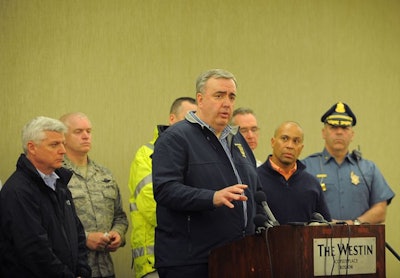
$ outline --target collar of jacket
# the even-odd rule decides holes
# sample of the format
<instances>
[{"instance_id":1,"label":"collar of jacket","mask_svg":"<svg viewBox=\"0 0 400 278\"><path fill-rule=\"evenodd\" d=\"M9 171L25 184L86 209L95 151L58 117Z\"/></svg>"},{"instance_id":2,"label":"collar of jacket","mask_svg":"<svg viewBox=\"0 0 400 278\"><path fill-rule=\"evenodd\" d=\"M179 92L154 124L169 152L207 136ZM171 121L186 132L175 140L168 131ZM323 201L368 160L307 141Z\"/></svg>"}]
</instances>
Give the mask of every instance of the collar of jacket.
<instances>
[{"instance_id":1,"label":"collar of jacket","mask_svg":"<svg viewBox=\"0 0 400 278\"><path fill-rule=\"evenodd\" d=\"M335 160L335 158L328 152L326 148L324 148L321 154L322 157L325 165L326 164L332 159ZM351 153L348 152L345 158L345 160L349 161L352 164L356 164L357 162L356 158L353 157Z\"/></svg>"},{"instance_id":2,"label":"collar of jacket","mask_svg":"<svg viewBox=\"0 0 400 278\"><path fill-rule=\"evenodd\" d=\"M302 171L306 169L306 166L298 159L296 159L297 169L293 174L293 175L297 173L298 172ZM270 153L270 156L269 154L265 163L268 169L272 172L278 173L272 166L270 162L270 159L272 155Z\"/></svg>"},{"instance_id":3,"label":"collar of jacket","mask_svg":"<svg viewBox=\"0 0 400 278\"><path fill-rule=\"evenodd\" d=\"M195 117L193 116L194 112L192 111L186 114L185 119L191 123L195 124L199 124L203 129L206 128L210 130L212 130L212 129L209 125L205 124L203 124L197 121ZM231 128L230 132L232 135L236 135L238 133L239 127L240 126L230 126Z\"/></svg>"},{"instance_id":4,"label":"collar of jacket","mask_svg":"<svg viewBox=\"0 0 400 278\"><path fill-rule=\"evenodd\" d=\"M21 170L27 174L28 176L34 180L39 181L44 182L42 178L35 167L34 166L26 156L25 154L21 154L21 155L17 163L17 168ZM61 178L59 179L63 184L67 185L72 176L72 172L69 170L65 168L61 167L53 171Z\"/></svg>"}]
</instances>

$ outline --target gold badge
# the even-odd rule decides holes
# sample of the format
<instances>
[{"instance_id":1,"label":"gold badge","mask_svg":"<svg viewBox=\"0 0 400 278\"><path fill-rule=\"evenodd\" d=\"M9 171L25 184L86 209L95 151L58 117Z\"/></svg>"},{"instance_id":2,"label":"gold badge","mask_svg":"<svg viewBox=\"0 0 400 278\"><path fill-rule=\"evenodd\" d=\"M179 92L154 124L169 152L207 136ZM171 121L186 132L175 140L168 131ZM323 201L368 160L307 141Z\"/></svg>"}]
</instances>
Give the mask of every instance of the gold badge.
<instances>
[{"instance_id":1,"label":"gold badge","mask_svg":"<svg viewBox=\"0 0 400 278\"><path fill-rule=\"evenodd\" d=\"M238 148L242 156L242 157L246 158L246 155L242 145L239 143L235 143L234 145Z\"/></svg>"},{"instance_id":2,"label":"gold badge","mask_svg":"<svg viewBox=\"0 0 400 278\"><path fill-rule=\"evenodd\" d=\"M320 184L323 191L326 191L327 190L326 185L323 181L323 179L327 177L327 174L317 174L316 177L320 180Z\"/></svg>"},{"instance_id":3,"label":"gold badge","mask_svg":"<svg viewBox=\"0 0 400 278\"><path fill-rule=\"evenodd\" d=\"M351 180L352 184L357 185L358 185L360 181L359 176L358 176L352 171L350 175Z\"/></svg>"},{"instance_id":4,"label":"gold badge","mask_svg":"<svg viewBox=\"0 0 400 278\"><path fill-rule=\"evenodd\" d=\"M337 113L344 113L346 112L344 104L342 102L338 102L336 107L335 110Z\"/></svg>"}]
</instances>

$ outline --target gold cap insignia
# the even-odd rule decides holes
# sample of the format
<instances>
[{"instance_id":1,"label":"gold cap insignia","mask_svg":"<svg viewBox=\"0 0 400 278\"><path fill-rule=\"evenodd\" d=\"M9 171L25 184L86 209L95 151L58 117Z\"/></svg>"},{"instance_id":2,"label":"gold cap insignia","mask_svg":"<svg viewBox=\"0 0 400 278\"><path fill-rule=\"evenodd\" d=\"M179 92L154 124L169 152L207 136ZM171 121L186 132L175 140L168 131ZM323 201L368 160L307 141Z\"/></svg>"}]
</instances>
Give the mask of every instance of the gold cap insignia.
<instances>
[{"instance_id":1,"label":"gold cap insignia","mask_svg":"<svg viewBox=\"0 0 400 278\"><path fill-rule=\"evenodd\" d=\"M338 102L331 107L321 118L321 122L334 126L339 126L344 127L355 126L356 124L356 117L348 105L342 102Z\"/></svg>"},{"instance_id":2,"label":"gold cap insignia","mask_svg":"<svg viewBox=\"0 0 400 278\"><path fill-rule=\"evenodd\" d=\"M338 102L336 106L335 112L340 113L345 113L346 111L343 103L342 102Z\"/></svg>"}]
</instances>

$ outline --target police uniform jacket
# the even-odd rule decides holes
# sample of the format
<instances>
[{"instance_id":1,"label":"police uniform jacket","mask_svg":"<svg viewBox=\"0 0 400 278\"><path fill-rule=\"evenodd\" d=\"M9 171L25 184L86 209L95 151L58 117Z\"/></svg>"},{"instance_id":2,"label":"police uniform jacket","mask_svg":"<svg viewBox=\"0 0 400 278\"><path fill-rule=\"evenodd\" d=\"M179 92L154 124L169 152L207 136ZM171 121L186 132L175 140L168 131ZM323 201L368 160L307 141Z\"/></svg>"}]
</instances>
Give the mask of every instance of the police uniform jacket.
<instances>
[{"instance_id":1,"label":"police uniform jacket","mask_svg":"<svg viewBox=\"0 0 400 278\"><path fill-rule=\"evenodd\" d=\"M387 201L389 205L394 195L394 193L389 186L378 168L373 162L356 155L348 154L342 164L338 165L335 160L328 152L325 148L322 152L313 154L304 159L303 162L306 166L306 170L317 178L322 186L329 210L333 219L355 219L361 215L375 204L383 201Z\"/></svg>"},{"instance_id":2,"label":"police uniform jacket","mask_svg":"<svg viewBox=\"0 0 400 278\"><path fill-rule=\"evenodd\" d=\"M153 180L154 194L157 204L157 220L155 250L156 267L178 266L207 263L210 250L217 246L253 233L255 229L253 222L253 217L255 213L254 193L259 184L256 171L254 155L244 139L238 132L228 136L229 148L235 165L243 183L249 186L245 193L248 198L247 205L247 224L245 222L243 202L233 202L235 207L232 209L225 206L215 208L213 204L213 198L215 191L238 183L229 159L217 137L206 127L199 124L191 117L189 113L184 120L173 125L161 134L155 145L153 156Z\"/></svg>"},{"instance_id":3,"label":"police uniform jacket","mask_svg":"<svg viewBox=\"0 0 400 278\"><path fill-rule=\"evenodd\" d=\"M17 168L5 184L0 193L0 218L1 228L0 237L1 277L91 277L91 271L87 261L86 239L82 224L76 214L71 194L66 185L72 175L68 170L61 168L55 171L61 179L57 179L55 191L48 187L30 161L22 154L17 163Z\"/></svg>"}]
</instances>

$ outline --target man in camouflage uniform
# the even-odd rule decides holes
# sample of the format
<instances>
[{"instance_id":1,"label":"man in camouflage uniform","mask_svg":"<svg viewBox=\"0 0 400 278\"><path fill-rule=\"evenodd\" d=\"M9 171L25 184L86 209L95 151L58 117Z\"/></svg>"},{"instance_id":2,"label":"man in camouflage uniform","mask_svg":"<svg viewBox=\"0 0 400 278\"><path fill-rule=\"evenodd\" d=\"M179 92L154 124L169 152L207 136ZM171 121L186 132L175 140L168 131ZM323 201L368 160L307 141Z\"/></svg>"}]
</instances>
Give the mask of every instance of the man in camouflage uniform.
<instances>
[{"instance_id":1,"label":"man in camouflage uniform","mask_svg":"<svg viewBox=\"0 0 400 278\"><path fill-rule=\"evenodd\" d=\"M115 277L113 264L110 252L113 252L125 244L125 236L128 226L127 216L123 210L119 188L111 172L106 168L89 159L88 154L91 148L91 134L92 126L90 121L86 115L82 113L69 113L59 119L67 126L68 130L65 136L65 142L66 154L64 160L64 167L71 170L73 174L68 186L72 194L78 215L85 229L86 237L86 245L90 251L89 254L89 264L92 269L92 277Z\"/></svg>"}]
</instances>

